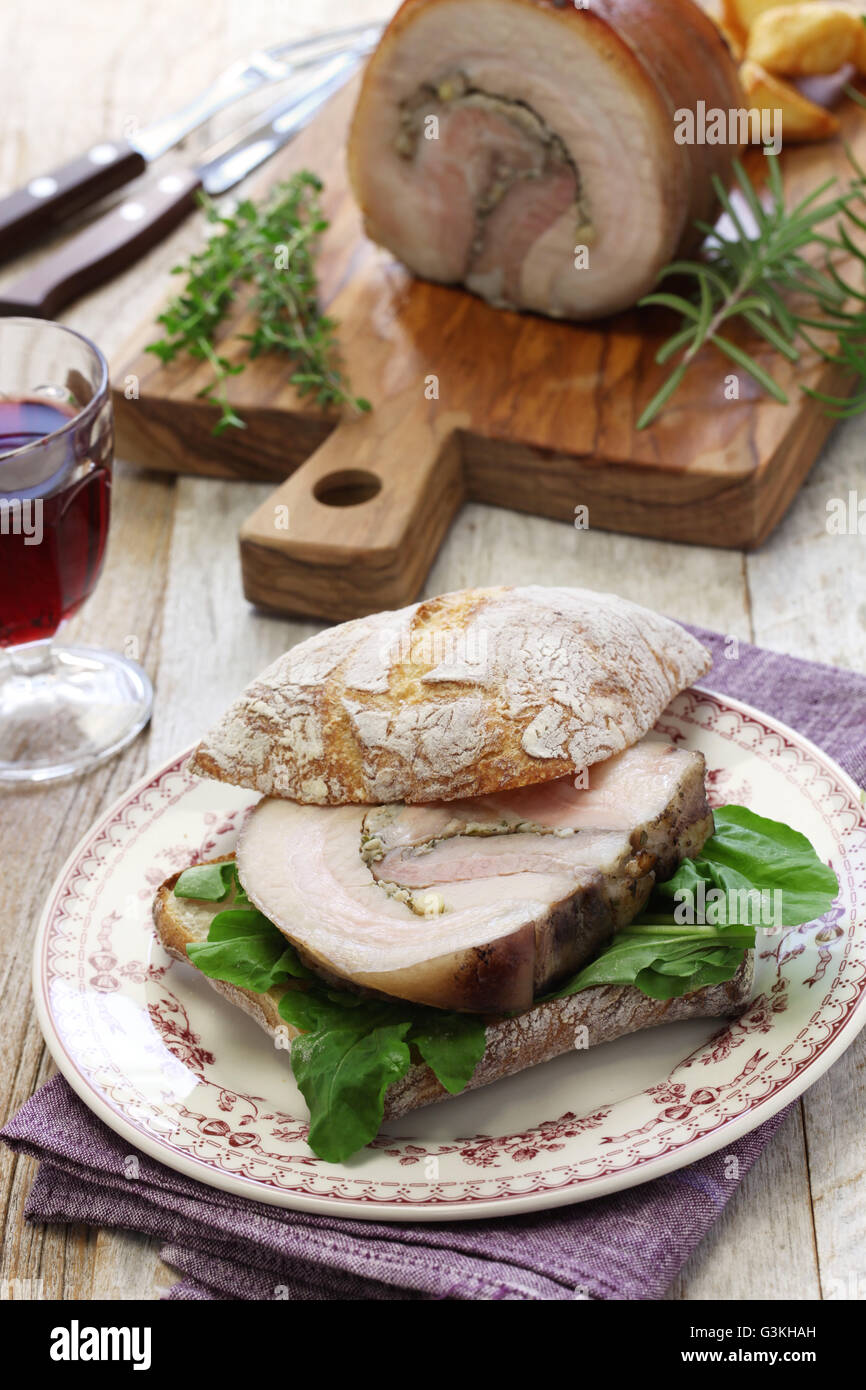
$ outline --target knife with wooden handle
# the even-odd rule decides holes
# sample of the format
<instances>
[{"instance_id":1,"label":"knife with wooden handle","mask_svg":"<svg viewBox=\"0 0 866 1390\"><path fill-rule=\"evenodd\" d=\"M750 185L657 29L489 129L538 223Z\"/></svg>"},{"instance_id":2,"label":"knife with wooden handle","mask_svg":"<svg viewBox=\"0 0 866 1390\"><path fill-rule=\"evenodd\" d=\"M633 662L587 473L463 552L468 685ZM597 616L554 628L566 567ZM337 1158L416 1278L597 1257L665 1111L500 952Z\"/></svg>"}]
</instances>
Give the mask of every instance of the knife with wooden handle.
<instances>
[{"instance_id":1,"label":"knife with wooden handle","mask_svg":"<svg viewBox=\"0 0 866 1390\"><path fill-rule=\"evenodd\" d=\"M141 175L151 162L170 150L222 109L263 86L286 79L302 69L323 64L328 57L348 50L368 52L381 34L381 24L359 24L255 52L245 61L234 62L201 94L181 110L153 124L127 139L99 141L83 154L46 173L32 178L28 183L0 199L0 261L28 251L34 239L60 226L66 219Z\"/></svg>"},{"instance_id":2,"label":"knife with wooden handle","mask_svg":"<svg viewBox=\"0 0 866 1390\"><path fill-rule=\"evenodd\" d=\"M173 170L135 192L0 292L0 315L52 318L67 304L130 265L167 235L191 210L201 189L214 198L228 191L273 154L307 124L323 104L348 80L358 67L364 54L357 51L338 55L322 65L301 84L296 84L291 97L270 109L263 119L221 154L195 169Z\"/></svg>"},{"instance_id":3,"label":"knife with wooden handle","mask_svg":"<svg viewBox=\"0 0 866 1390\"><path fill-rule=\"evenodd\" d=\"M117 207L97 220L0 293L0 315L54 318L65 305L126 268L169 233L194 206L202 181L195 170L179 170L165 175L135 196L127 198Z\"/></svg>"},{"instance_id":4,"label":"knife with wooden handle","mask_svg":"<svg viewBox=\"0 0 866 1390\"><path fill-rule=\"evenodd\" d=\"M95 202L145 171L147 162L143 154L126 140L96 144L86 153L43 175L33 178L25 185L0 200L0 257L5 258L24 252L33 238L48 231L81 208Z\"/></svg>"}]
</instances>

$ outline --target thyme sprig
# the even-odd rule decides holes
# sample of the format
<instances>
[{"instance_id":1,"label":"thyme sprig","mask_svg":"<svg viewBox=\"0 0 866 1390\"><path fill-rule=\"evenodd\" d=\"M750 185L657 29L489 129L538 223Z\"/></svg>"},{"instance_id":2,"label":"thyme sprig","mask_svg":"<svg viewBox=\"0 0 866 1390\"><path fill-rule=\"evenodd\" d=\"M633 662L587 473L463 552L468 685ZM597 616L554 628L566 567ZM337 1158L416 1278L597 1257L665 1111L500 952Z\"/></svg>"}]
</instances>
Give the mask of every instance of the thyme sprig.
<instances>
[{"instance_id":1,"label":"thyme sprig","mask_svg":"<svg viewBox=\"0 0 866 1390\"><path fill-rule=\"evenodd\" d=\"M187 276L184 289L157 318L166 334L146 348L166 364L183 352L212 366L213 380L197 394L219 406L221 413L213 429L216 435L230 427L245 428L244 422L229 402L227 382L245 369L248 361L268 352L286 353L296 367L290 379L302 396L313 396L320 407L346 406L355 411L369 411L369 401L353 395L338 362L334 321L320 311L315 261L318 239L328 226L320 207L321 180L304 169L276 187L264 205L246 198L230 213L221 213L205 194L200 199L209 223L217 228L202 250L172 272ZM217 333L243 286L255 287L248 304L255 321L253 332L237 336L248 344L245 359L234 363L217 349Z\"/></svg>"},{"instance_id":2,"label":"thyme sprig","mask_svg":"<svg viewBox=\"0 0 866 1390\"><path fill-rule=\"evenodd\" d=\"M767 151L767 195L763 200L739 160L734 163L736 185L750 216L745 219L721 182L714 178L715 191L734 234L731 238L703 222L695 224L705 236L703 261L676 261L662 270L659 282L674 277L695 281L692 297L662 289L645 297L639 305L667 307L680 315L684 323L656 352L656 363L663 364L680 354L672 372L639 417L637 429L646 428L675 393L696 356L708 344L712 344L782 404L789 402L785 390L755 357L728 336L728 327L738 322L747 324L789 362L798 362L804 344L825 360L846 369L857 379L854 397L832 397L801 387L808 394L824 402L830 413L841 416L866 411L866 295L841 274L839 260L854 257L866 271L866 254L850 235L853 227L866 232L866 222L854 209L865 202L866 175L849 149L848 156L855 172L845 188L831 193L838 180L828 179L792 208L787 208L784 184L777 156ZM832 350L816 342L814 332L829 333L836 343ZM804 254L811 248L820 252L818 266ZM832 232L821 229L834 217L838 219Z\"/></svg>"}]
</instances>

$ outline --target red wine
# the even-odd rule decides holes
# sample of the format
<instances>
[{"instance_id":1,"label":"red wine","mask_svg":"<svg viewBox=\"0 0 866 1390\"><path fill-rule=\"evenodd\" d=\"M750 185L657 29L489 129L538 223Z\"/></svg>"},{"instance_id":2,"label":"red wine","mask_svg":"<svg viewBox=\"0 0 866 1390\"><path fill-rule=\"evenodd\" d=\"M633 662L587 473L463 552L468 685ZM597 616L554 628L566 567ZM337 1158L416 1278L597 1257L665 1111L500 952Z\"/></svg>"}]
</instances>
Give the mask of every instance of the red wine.
<instances>
[{"instance_id":1,"label":"red wine","mask_svg":"<svg viewBox=\"0 0 866 1390\"><path fill-rule=\"evenodd\" d=\"M101 568L109 522L110 460L78 457L75 429L53 442L45 437L65 425L75 413L74 408L46 399L28 398L13 400L0 399L0 648L51 637L62 621L72 615L92 592ZM26 455L1 456L8 451L33 446L33 472Z\"/></svg>"}]
</instances>

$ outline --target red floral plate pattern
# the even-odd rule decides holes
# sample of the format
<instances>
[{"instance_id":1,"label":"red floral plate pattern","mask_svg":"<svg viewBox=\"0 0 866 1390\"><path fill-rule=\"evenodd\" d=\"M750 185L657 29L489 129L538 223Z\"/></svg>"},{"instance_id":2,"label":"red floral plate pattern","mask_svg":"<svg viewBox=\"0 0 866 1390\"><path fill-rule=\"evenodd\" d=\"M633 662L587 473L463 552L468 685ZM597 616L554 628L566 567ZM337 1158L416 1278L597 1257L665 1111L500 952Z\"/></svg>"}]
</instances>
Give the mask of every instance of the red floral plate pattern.
<instances>
[{"instance_id":1,"label":"red floral plate pattern","mask_svg":"<svg viewBox=\"0 0 866 1390\"><path fill-rule=\"evenodd\" d=\"M580 1201L657 1177L731 1143L801 1093L843 1052L866 1021L866 821L858 789L830 759L792 730L727 697L691 689L676 699L659 722L659 731L679 744L705 752L713 804L736 801L802 829L836 870L843 889L825 920L765 938L759 953L755 999L743 1019L720 1027L713 1019L678 1023L559 1058L547 1065L386 1124L374 1144L341 1166L318 1160L306 1145L307 1115L285 1054L191 969L167 957L153 934L149 910L154 890L166 876L198 858L228 852L256 795L189 777L183 754L129 791L90 832L68 860L49 898L35 944L34 984L41 1025L58 1066L92 1111L130 1142L170 1167L223 1190L287 1207L379 1220L445 1220L489 1216Z\"/></svg>"}]
</instances>

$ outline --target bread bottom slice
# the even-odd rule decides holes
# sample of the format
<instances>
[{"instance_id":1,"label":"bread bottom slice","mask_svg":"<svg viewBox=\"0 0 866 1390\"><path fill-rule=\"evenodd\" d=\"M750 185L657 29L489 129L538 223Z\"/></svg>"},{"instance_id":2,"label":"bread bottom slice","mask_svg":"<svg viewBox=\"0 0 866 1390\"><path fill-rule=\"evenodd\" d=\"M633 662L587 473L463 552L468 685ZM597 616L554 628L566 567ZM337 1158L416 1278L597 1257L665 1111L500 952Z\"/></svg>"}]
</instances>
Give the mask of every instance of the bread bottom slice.
<instances>
[{"instance_id":1,"label":"bread bottom slice","mask_svg":"<svg viewBox=\"0 0 866 1390\"><path fill-rule=\"evenodd\" d=\"M598 1045L636 1031L675 1021L703 1017L737 1017L749 1004L754 980L754 952L749 950L733 979L666 1001L654 1000L632 986L595 986L568 997L543 1003L515 1016L492 1019L486 1026L486 1050L465 1090L473 1090L570 1051ZM154 900L153 915L158 937L168 953L193 967L186 950L188 944L206 940L213 917L228 905L175 897L172 891L180 874L175 874L159 887ZM397 1117L422 1106L446 1099L450 1096L425 1063L412 1064L404 1077L390 1086L385 1096L385 1118ZM291 1038L299 1032L280 1017L278 1005L285 989L280 986L262 994L206 977L211 986L250 1016L273 1037Z\"/></svg>"}]
</instances>

